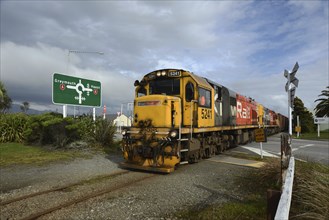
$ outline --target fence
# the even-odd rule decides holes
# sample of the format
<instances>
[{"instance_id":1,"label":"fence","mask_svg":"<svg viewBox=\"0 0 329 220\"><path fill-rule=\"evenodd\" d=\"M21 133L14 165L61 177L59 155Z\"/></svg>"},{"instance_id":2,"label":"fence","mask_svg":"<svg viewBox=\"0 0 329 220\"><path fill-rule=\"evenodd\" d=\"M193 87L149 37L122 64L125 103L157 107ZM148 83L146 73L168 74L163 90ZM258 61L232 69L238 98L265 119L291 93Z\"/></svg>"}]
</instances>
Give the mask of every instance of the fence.
<instances>
[{"instance_id":1,"label":"fence","mask_svg":"<svg viewBox=\"0 0 329 220\"><path fill-rule=\"evenodd\" d=\"M281 137L281 171L282 185L283 185L280 199L275 216L274 220L288 220L289 218L289 214L291 202L292 195L293 181L294 177L295 163L294 157L291 154L291 137L287 134L282 134ZM285 176L285 178L282 177Z\"/></svg>"}]
</instances>

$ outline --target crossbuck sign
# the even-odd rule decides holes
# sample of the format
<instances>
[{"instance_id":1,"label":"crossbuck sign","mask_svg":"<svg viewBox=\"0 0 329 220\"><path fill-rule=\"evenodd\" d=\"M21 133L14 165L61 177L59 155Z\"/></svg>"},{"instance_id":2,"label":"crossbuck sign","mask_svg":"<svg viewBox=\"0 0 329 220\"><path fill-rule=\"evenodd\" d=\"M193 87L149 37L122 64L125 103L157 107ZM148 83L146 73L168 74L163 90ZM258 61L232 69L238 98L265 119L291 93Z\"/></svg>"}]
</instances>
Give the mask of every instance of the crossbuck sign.
<instances>
[{"instance_id":1,"label":"crossbuck sign","mask_svg":"<svg viewBox=\"0 0 329 220\"><path fill-rule=\"evenodd\" d=\"M82 106L101 107L101 83L97 81L90 80L76 77L69 76L57 73L53 73L53 81L52 98L54 104L64 104Z\"/></svg>"}]
</instances>

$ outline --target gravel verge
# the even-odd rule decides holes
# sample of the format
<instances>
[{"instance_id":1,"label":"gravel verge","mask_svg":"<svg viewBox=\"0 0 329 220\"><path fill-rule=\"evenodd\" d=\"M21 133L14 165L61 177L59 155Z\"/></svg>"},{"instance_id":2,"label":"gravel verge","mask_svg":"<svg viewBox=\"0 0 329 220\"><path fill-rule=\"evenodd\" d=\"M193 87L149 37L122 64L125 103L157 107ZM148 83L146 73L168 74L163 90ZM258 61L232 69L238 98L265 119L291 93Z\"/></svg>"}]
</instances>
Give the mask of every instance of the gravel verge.
<instances>
[{"instance_id":1,"label":"gravel verge","mask_svg":"<svg viewBox=\"0 0 329 220\"><path fill-rule=\"evenodd\" d=\"M120 155L109 156L101 153L97 153L85 158L77 158L73 160L67 161L54 162L50 164L37 166L30 165L28 166L20 165L2 168L0 168L0 200L7 199L35 192L69 184L111 173L120 170L117 165L118 162L122 160Z\"/></svg>"},{"instance_id":2,"label":"gravel verge","mask_svg":"<svg viewBox=\"0 0 329 220\"><path fill-rule=\"evenodd\" d=\"M234 185L235 178L244 174L250 168L226 164L220 164L205 160L196 164L180 166L174 173L166 175L157 174L153 177L112 192L68 207L51 213L39 219L169 219L180 219L179 213L185 210L200 210L210 205L223 203L234 200L240 200L242 195L239 191L239 186ZM121 169L117 167L117 162L121 160L120 156L107 157L103 154L98 154L89 159L79 159L62 163L51 164L43 167L16 167L0 169L1 185L1 192L0 199L4 200L57 186L68 184L112 173ZM2 207L1 219L23 217L21 213L25 216L47 206L52 205L96 191L113 186L123 184L152 174L144 172L132 172L110 179L106 179L75 187L71 190L62 191L53 193L49 196L40 196L26 203L24 201Z\"/></svg>"}]
</instances>

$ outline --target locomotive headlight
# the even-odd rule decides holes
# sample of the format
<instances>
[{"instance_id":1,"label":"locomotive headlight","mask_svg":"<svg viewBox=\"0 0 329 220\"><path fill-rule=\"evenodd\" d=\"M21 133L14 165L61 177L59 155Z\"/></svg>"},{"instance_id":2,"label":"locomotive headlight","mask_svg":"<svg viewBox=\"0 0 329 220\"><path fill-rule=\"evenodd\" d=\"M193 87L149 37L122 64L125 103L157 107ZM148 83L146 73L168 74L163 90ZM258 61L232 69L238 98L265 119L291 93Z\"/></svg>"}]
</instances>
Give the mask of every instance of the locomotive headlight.
<instances>
[{"instance_id":1,"label":"locomotive headlight","mask_svg":"<svg viewBox=\"0 0 329 220\"><path fill-rule=\"evenodd\" d=\"M158 77L161 76L161 72L157 72L157 74L156 74Z\"/></svg>"},{"instance_id":2,"label":"locomotive headlight","mask_svg":"<svg viewBox=\"0 0 329 220\"><path fill-rule=\"evenodd\" d=\"M179 133L175 130L174 130L169 133L169 134L171 138L177 138L178 134Z\"/></svg>"},{"instance_id":3,"label":"locomotive headlight","mask_svg":"<svg viewBox=\"0 0 329 220\"><path fill-rule=\"evenodd\" d=\"M165 70L164 72L163 70L161 73L162 76L165 76L166 74Z\"/></svg>"}]
</instances>

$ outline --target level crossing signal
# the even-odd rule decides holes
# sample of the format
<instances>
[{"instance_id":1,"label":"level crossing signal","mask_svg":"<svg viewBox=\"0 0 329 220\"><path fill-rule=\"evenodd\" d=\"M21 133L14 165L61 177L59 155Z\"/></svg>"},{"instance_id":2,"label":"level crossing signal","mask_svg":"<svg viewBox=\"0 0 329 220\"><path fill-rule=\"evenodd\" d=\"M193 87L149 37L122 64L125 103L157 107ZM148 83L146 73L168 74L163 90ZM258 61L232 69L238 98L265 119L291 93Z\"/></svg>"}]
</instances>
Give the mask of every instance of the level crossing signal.
<instances>
[{"instance_id":1,"label":"level crossing signal","mask_svg":"<svg viewBox=\"0 0 329 220\"><path fill-rule=\"evenodd\" d=\"M287 93L288 91L289 106L292 107L293 107L293 105L296 89L298 87L299 81L295 76L299 68L298 62L297 61L293 68L291 72L285 69L284 71L284 75L287 79L288 80L285 86L285 89Z\"/></svg>"},{"instance_id":2,"label":"level crossing signal","mask_svg":"<svg viewBox=\"0 0 329 220\"><path fill-rule=\"evenodd\" d=\"M284 71L284 75L287 79L288 80L285 86L285 89L288 94L288 110L289 128L289 134L291 137L292 133L292 108L294 107L293 102L294 104L294 100L296 89L298 86L299 81L295 76L299 68L298 62L296 62L291 72L285 69Z\"/></svg>"}]
</instances>

